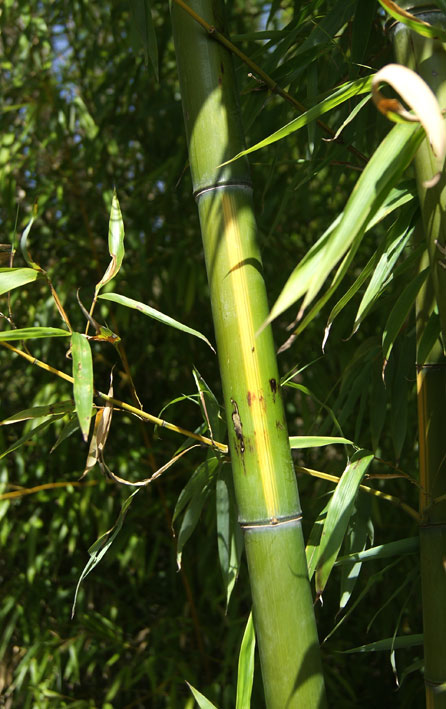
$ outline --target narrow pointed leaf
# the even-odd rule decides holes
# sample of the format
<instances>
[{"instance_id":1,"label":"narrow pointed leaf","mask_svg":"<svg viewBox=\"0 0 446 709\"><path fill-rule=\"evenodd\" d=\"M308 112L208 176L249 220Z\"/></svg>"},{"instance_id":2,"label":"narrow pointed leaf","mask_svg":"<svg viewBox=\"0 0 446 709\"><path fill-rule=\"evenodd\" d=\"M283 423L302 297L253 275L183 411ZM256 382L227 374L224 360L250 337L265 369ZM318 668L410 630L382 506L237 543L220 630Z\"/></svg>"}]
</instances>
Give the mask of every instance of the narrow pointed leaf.
<instances>
[{"instance_id":1,"label":"narrow pointed leaf","mask_svg":"<svg viewBox=\"0 0 446 709\"><path fill-rule=\"evenodd\" d=\"M226 595L226 607L228 607L229 601L238 576L243 547L243 535L239 523L231 470L228 465L222 465L216 485L216 506L217 528L217 538L219 559Z\"/></svg>"},{"instance_id":2,"label":"narrow pointed leaf","mask_svg":"<svg viewBox=\"0 0 446 709\"><path fill-rule=\"evenodd\" d=\"M1 295L13 289L34 281L40 276L39 272L34 269L28 268L0 268L0 295Z\"/></svg>"},{"instance_id":3,"label":"narrow pointed leaf","mask_svg":"<svg viewBox=\"0 0 446 709\"><path fill-rule=\"evenodd\" d=\"M72 334L72 355L74 384L73 389L77 415L79 420L80 428L85 442L88 438L93 402L93 367L91 349L88 339L83 335L74 331Z\"/></svg>"},{"instance_id":4,"label":"narrow pointed leaf","mask_svg":"<svg viewBox=\"0 0 446 709\"><path fill-rule=\"evenodd\" d=\"M382 346L384 359L384 363L387 363L395 341L414 304L416 297L428 274L430 268L426 268L421 272L412 280L408 284L403 290L399 296L389 315L384 328L382 340Z\"/></svg>"},{"instance_id":5,"label":"narrow pointed leaf","mask_svg":"<svg viewBox=\"0 0 446 709\"><path fill-rule=\"evenodd\" d=\"M250 709L254 672L255 633L253 620L251 612L248 618L242 642L239 656L237 684L236 709Z\"/></svg>"},{"instance_id":6,"label":"narrow pointed leaf","mask_svg":"<svg viewBox=\"0 0 446 709\"><path fill-rule=\"evenodd\" d=\"M158 54L156 35L151 10L151 3L147 0L130 0L131 16L132 30L139 43L143 48L146 66L150 61L157 81L159 81Z\"/></svg>"},{"instance_id":7,"label":"narrow pointed leaf","mask_svg":"<svg viewBox=\"0 0 446 709\"><path fill-rule=\"evenodd\" d=\"M352 511L357 492L364 476L374 456L361 449L354 455L345 470L329 504L319 547L319 556L316 569L316 592L318 596L322 594L342 544Z\"/></svg>"},{"instance_id":8,"label":"narrow pointed leaf","mask_svg":"<svg viewBox=\"0 0 446 709\"><path fill-rule=\"evenodd\" d=\"M305 294L305 298L300 314L317 295L330 272L336 266L353 244L358 248L368 224L373 218L413 158L424 136L424 131L409 124L399 124L394 127L376 150L359 179L349 199L340 222L325 233L323 241L319 240L292 273L273 308L267 322L271 321Z\"/></svg>"},{"instance_id":9,"label":"narrow pointed leaf","mask_svg":"<svg viewBox=\"0 0 446 709\"><path fill-rule=\"evenodd\" d=\"M397 649L413 647L423 645L424 638L423 634L411 634L413 635L391 637L371 643L362 645L348 650L340 651L344 654L348 654L369 652L388 651L392 649Z\"/></svg>"},{"instance_id":10,"label":"narrow pointed leaf","mask_svg":"<svg viewBox=\"0 0 446 709\"><path fill-rule=\"evenodd\" d=\"M23 328L5 331L0 332L0 341L10 341L34 339L45 338L64 337L68 337L71 333L65 330L59 328L45 327L33 327L29 328Z\"/></svg>"},{"instance_id":11,"label":"narrow pointed leaf","mask_svg":"<svg viewBox=\"0 0 446 709\"><path fill-rule=\"evenodd\" d=\"M263 140L245 150L242 151L225 164L232 162L244 156L274 143L284 138L309 124L327 112L353 97L353 96L369 92L371 88L372 77L368 76L345 84L340 87L332 94L310 109Z\"/></svg>"},{"instance_id":12,"label":"narrow pointed leaf","mask_svg":"<svg viewBox=\"0 0 446 709\"><path fill-rule=\"evenodd\" d=\"M0 459L4 457L10 453L16 450L25 443L26 443L40 432L42 432L47 428L55 421L60 418L65 414L60 414L57 416L53 416L39 425L35 427L26 433L18 439L10 446L4 451L0 453Z\"/></svg>"},{"instance_id":13,"label":"narrow pointed leaf","mask_svg":"<svg viewBox=\"0 0 446 709\"><path fill-rule=\"evenodd\" d=\"M205 336L199 332L183 324L176 320L145 304L130 298L114 293L107 293L99 296L99 298L117 303L136 310L162 323L197 337L205 342L215 352L213 347Z\"/></svg>"},{"instance_id":14,"label":"narrow pointed leaf","mask_svg":"<svg viewBox=\"0 0 446 709\"><path fill-rule=\"evenodd\" d=\"M339 437L309 436L291 436L289 439L291 449L298 449L318 447L337 444L355 445L352 441L345 438Z\"/></svg>"},{"instance_id":15,"label":"narrow pointed leaf","mask_svg":"<svg viewBox=\"0 0 446 709\"><path fill-rule=\"evenodd\" d=\"M190 684L191 683L186 682L197 703L201 709L219 709L211 702L201 693Z\"/></svg>"},{"instance_id":16,"label":"narrow pointed leaf","mask_svg":"<svg viewBox=\"0 0 446 709\"><path fill-rule=\"evenodd\" d=\"M126 499L122 505L118 518L112 528L95 541L88 551L90 558L83 570L77 584L73 601L71 617L74 617L78 594L80 586L84 578L90 573L106 554L122 527L128 510L132 502L134 497L139 492L138 488Z\"/></svg>"},{"instance_id":17,"label":"narrow pointed leaf","mask_svg":"<svg viewBox=\"0 0 446 709\"><path fill-rule=\"evenodd\" d=\"M336 565L340 565L354 561L359 561L363 562L373 560L387 558L394 556L399 557L406 554L417 553L419 548L419 537L409 537L395 542L391 542L374 547L368 549L360 552L350 554L346 556L340 557L336 560Z\"/></svg>"},{"instance_id":18,"label":"narrow pointed leaf","mask_svg":"<svg viewBox=\"0 0 446 709\"><path fill-rule=\"evenodd\" d=\"M111 208L110 212L108 240L109 252L112 259L103 277L96 286L96 293L98 293L101 287L107 283L115 277L119 271L124 257L124 226L119 203L115 189L113 192Z\"/></svg>"},{"instance_id":19,"label":"narrow pointed leaf","mask_svg":"<svg viewBox=\"0 0 446 709\"><path fill-rule=\"evenodd\" d=\"M52 404L29 408L12 415L0 422L0 426L7 425L31 419L33 420L42 417L70 413L74 410L74 406L72 401L65 401Z\"/></svg>"}]
</instances>

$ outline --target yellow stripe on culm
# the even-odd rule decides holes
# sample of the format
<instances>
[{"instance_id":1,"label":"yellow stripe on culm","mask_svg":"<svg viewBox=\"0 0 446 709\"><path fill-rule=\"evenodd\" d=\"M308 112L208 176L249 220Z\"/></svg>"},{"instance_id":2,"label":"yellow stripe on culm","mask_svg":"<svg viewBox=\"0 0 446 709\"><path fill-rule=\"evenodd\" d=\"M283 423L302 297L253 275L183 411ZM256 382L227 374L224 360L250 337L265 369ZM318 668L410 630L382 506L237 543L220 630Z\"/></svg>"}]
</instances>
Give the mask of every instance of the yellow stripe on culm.
<instances>
[{"instance_id":1,"label":"yellow stripe on culm","mask_svg":"<svg viewBox=\"0 0 446 709\"><path fill-rule=\"evenodd\" d=\"M237 317L240 347L246 383L246 393L251 392L251 413L259 467L265 503L269 517L274 519L278 513L278 495L271 443L270 433L266 424L266 407L262 385L256 348L255 327L253 319L245 266L239 267L245 256L242 246L241 236L238 223L236 203L231 194L223 193L222 200L224 240L229 268L229 275Z\"/></svg>"}]
</instances>

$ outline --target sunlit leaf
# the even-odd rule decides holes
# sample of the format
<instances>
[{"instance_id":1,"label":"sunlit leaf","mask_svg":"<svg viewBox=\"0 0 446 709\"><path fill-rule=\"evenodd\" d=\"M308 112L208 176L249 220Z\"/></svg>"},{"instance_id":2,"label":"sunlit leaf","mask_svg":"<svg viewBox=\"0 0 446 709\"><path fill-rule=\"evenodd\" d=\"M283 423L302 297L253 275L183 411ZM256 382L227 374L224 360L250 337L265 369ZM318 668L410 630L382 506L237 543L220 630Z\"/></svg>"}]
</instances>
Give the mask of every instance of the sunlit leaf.
<instances>
[{"instance_id":1,"label":"sunlit leaf","mask_svg":"<svg viewBox=\"0 0 446 709\"><path fill-rule=\"evenodd\" d=\"M258 143L239 153L226 163L232 162L246 155L277 142L307 125L321 116L354 96L369 92L371 88L372 76L361 78L343 85L329 96L300 116Z\"/></svg>"},{"instance_id":2,"label":"sunlit leaf","mask_svg":"<svg viewBox=\"0 0 446 709\"><path fill-rule=\"evenodd\" d=\"M222 573L226 596L226 605L227 607L238 576L243 547L243 535L238 520L238 512L235 497L231 467L222 464L216 485L217 538L220 568Z\"/></svg>"},{"instance_id":3,"label":"sunlit leaf","mask_svg":"<svg viewBox=\"0 0 446 709\"><path fill-rule=\"evenodd\" d=\"M388 638L367 644L362 645L348 650L338 651L344 654L371 652L388 651L392 649L397 649L414 647L423 645L424 638L423 634L411 634L413 635L399 636Z\"/></svg>"},{"instance_id":4,"label":"sunlit leaf","mask_svg":"<svg viewBox=\"0 0 446 709\"><path fill-rule=\"evenodd\" d=\"M5 331L0 332L0 341L8 341L23 340L45 338L64 337L68 337L71 333L65 330L59 328L45 327L32 327L28 328L23 328Z\"/></svg>"},{"instance_id":5,"label":"sunlit leaf","mask_svg":"<svg viewBox=\"0 0 446 709\"><path fill-rule=\"evenodd\" d=\"M392 0L379 0L381 5L392 17L408 27L415 32L424 37L437 38L446 41L446 31L441 27L431 25L420 18L415 16L399 6L397 3Z\"/></svg>"},{"instance_id":6,"label":"sunlit leaf","mask_svg":"<svg viewBox=\"0 0 446 709\"><path fill-rule=\"evenodd\" d=\"M21 411L6 418L0 422L0 425L7 425L31 419L34 420L42 417L70 413L75 409L72 401L65 401L62 402L29 408Z\"/></svg>"},{"instance_id":7,"label":"sunlit leaf","mask_svg":"<svg viewBox=\"0 0 446 709\"><path fill-rule=\"evenodd\" d=\"M211 702L201 693L190 684L191 683L186 682L200 708L201 709L219 709Z\"/></svg>"},{"instance_id":8,"label":"sunlit leaf","mask_svg":"<svg viewBox=\"0 0 446 709\"><path fill-rule=\"evenodd\" d=\"M33 438L50 426L52 423L62 417L65 414L61 414L52 416L46 421L28 431L5 450L2 452L0 452L0 459L13 452Z\"/></svg>"},{"instance_id":9,"label":"sunlit leaf","mask_svg":"<svg viewBox=\"0 0 446 709\"><path fill-rule=\"evenodd\" d=\"M366 472L374 457L373 454L360 450L353 455L351 461L347 466L334 492L329 504L319 547L319 552L316 570L316 592L318 597L322 595L324 589L342 544L352 511L354 503L359 487Z\"/></svg>"},{"instance_id":10,"label":"sunlit leaf","mask_svg":"<svg viewBox=\"0 0 446 709\"><path fill-rule=\"evenodd\" d=\"M251 698L254 674L254 654L256 641L253 620L251 611L248 619L243 637L239 656L237 682L236 709L250 709L251 705Z\"/></svg>"},{"instance_id":11,"label":"sunlit leaf","mask_svg":"<svg viewBox=\"0 0 446 709\"><path fill-rule=\"evenodd\" d=\"M93 402L93 366L91 350L88 339L83 335L73 331L71 340L72 344L72 352L73 374L74 382L73 389L77 415L79 420L80 428L85 442L88 438Z\"/></svg>"},{"instance_id":12,"label":"sunlit leaf","mask_svg":"<svg viewBox=\"0 0 446 709\"><path fill-rule=\"evenodd\" d=\"M341 437L308 436L291 436L289 439L291 449L299 449L319 447L336 444L355 445L352 441Z\"/></svg>"},{"instance_id":13,"label":"sunlit leaf","mask_svg":"<svg viewBox=\"0 0 446 709\"><path fill-rule=\"evenodd\" d=\"M96 286L96 293L98 293L101 287L107 283L115 277L119 271L124 257L124 226L119 203L115 189L113 193L110 213L109 224L108 242L109 252L112 259L103 277Z\"/></svg>"},{"instance_id":14,"label":"sunlit leaf","mask_svg":"<svg viewBox=\"0 0 446 709\"><path fill-rule=\"evenodd\" d=\"M397 64L390 64L383 67L374 77L372 83L372 97L379 110L392 120L418 121L423 125L435 155L442 165L446 155L446 128L441 108L435 95L428 85L418 74L407 67ZM395 99L386 99L378 89L381 82L389 83L399 94L408 105L414 110L414 114L410 113Z\"/></svg>"},{"instance_id":15,"label":"sunlit leaf","mask_svg":"<svg viewBox=\"0 0 446 709\"><path fill-rule=\"evenodd\" d=\"M26 268L0 268L0 295L10 291L11 290L36 280L40 276L39 272L34 269Z\"/></svg>"},{"instance_id":16,"label":"sunlit leaf","mask_svg":"<svg viewBox=\"0 0 446 709\"><path fill-rule=\"evenodd\" d=\"M352 553L348 555L340 557L336 560L336 565L340 565L354 561L359 561L364 562L372 560L387 558L394 556L399 558L403 555L408 554L417 553L419 549L419 537L410 537L399 540L395 542L391 542L376 546L360 552Z\"/></svg>"},{"instance_id":17,"label":"sunlit leaf","mask_svg":"<svg viewBox=\"0 0 446 709\"><path fill-rule=\"evenodd\" d=\"M208 344L209 347L214 351L214 349L206 337L199 332L183 324L176 320L145 304L130 298L114 293L107 293L99 296L100 299L108 300L116 303L136 310L162 323L199 338Z\"/></svg>"},{"instance_id":18,"label":"sunlit leaf","mask_svg":"<svg viewBox=\"0 0 446 709\"><path fill-rule=\"evenodd\" d=\"M315 244L294 270L273 307L267 322L271 321L305 294L305 298L299 312L299 318L303 316L304 311L318 293L329 274L350 249L355 252L359 245L369 223L415 155L424 135L424 131L409 124L401 124L395 126L378 147L360 177L349 199L340 222Z\"/></svg>"}]
</instances>

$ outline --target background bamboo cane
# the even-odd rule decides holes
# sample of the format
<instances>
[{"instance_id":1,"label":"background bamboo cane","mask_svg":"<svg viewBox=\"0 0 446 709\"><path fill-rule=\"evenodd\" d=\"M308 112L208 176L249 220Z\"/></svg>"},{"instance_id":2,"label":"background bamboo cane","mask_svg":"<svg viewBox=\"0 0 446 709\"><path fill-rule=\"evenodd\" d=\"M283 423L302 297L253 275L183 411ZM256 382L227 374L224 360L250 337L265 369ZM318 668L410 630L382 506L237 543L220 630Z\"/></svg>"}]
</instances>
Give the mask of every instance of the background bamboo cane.
<instances>
[{"instance_id":1,"label":"background bamboo cane","mask_svg":"<svg viewBox=\"0 0 446 709\"><path fill-rule=\"evenodd\" d=\"M446 314L446 274L443 251L446 238L446 185L444 165L439 165L426 139L418 152L415 162L424 233L427 243L426 265L430 262L430 278L417 299L417 384L419 431L420 480L421 487L420 506L422 521L420 528L420 541L424 644L426 703L428 707L446 707L446 442L444 416L446 397L446 365L443 349L438 341L425 357L421 349L422 338L436 304L439 313L444 345ZM438 40L418 35L400 23L396 23L391 31L397 61L417 71L435 93L442 107L446 106L445 68L446 56L444 45ZM446 27L446 17L436 9L426 7L426 3L412 1L399 4L430 24ZM424 183L438 171L442 172L439 183L428 190Z\"/></svg>"},{"instance_id":2,"label":"background bamboo cane","mask_svg":"<svg viewBox=\"0 0 446 709\"><path fill-rule=\"evenodd\" d=\"M245 532L245 544L251 583L254 615L267 707L323 707L325 703L317 634L301 529L301 511L282 404L274 347L270 327L258 332L269 312L252 208L252 191L248 166L243 159L223 168L218 166L244 148L231 55L217 43L179 7L172 4L172 18L194 192L198 205L208 276L229 434L229 441L240 522ZM207 0L192 3L193 9L213 26L222 27L222 9Z\"/></svg>"}]
</instances>

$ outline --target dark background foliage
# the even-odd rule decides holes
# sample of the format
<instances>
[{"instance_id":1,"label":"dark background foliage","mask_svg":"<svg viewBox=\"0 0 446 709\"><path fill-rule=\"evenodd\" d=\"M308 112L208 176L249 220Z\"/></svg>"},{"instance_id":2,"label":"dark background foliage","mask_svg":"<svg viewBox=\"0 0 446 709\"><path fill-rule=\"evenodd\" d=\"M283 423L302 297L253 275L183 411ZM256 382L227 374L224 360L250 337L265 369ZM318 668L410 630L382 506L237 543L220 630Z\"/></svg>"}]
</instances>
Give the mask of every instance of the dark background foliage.
<instances>
[{"instance_id":1,"label":"dark background foliage","mask_svg":"<svg viewBox=\"0 0 446 709\"><path fill-rule=\"evenodd\" d=\"M159 84L138 46L127 2L5 1L0 9L0 224L3 243L14 242L28 222L36 201L39 214L28 241L33 258L47 269L75 328L82 331L85 321L76 301L76 288L86 304L109 261L107 245L108 216L113 186L117 189L126 230L126 256L114 289L195 327L214 340L197 214L191 192L180 98L167 2L152 7L159 52ZM7 707L193 707L185 679L222 707L234 706L237 653L250 606L247 572L243 566L228 609L218 563L213 492L208 498L197 529L185 547L182 570L178 573L171 520L177 497L204 455L198 448L135 498L122 530L104 561L82 584L75 619L69 619L76 582L88 559L88 547L114 523L129 490L107 482L95 468L82 488L66 486L1 502L0 702ZM318 401L333 408L346 436L412 475L416 473L413 324L409 323L396 346L384 388L380 345L383 323L404 276L390 285L382 302L354 338L348 340L355 309L347 307L334 326L324 357L320 349L328 308L278 360L282 374L311 363L297 378L314 396L287 387L284 392L291 434L331 433L330 419ZM252 169L266 279L272 304L295 264L343 207L363 163L345 147L351 144L368 158L389 128L368 104L344 130L344 144L324 142L321 128L315 124L253 156ZM236 0L227 6L229 27L238 45L308 107L336 85L381 67L392 55L375 0L261 4ZM353 599L371 582L371 589L323 649L329 702L332 707L421 706L423 685L419 673L408 674L398 692L388 653L342 655L337 652L400 632L421 632L419 590L413 557L402 557L373 584L376 574L387 567L382 561L365 565ZM146 410L169 420L192 430L202 424L197 400L177 397L196 394L192 371L194 364L219 398L218 362L201 341L103 301L95 315L121 335L136 388ZM0 461L2 492L48 483L76 481L82 473L88 449L77 432L50 453L64 422L58 422ZM169 460L182 441L177 436L116 412L106 454L110 467L123 477L142 479ZM1 418L28 407L69 399L71 387L1 348ZM235 64L248 145L295 118L296 109L261 88L239 61ZM11 307L17 327L61 324L45 282L39 281L11 292ZM377 544L415 534L414 522L390 503L368 498ZM333 485L321 480L298 474L307 536ZM321 640L334 628L339 606L339 574L336 570L317 613ZM346 457L333 448L298 455L296 461L309 467L340 475ZM69 373L63 342L40 340L29 346L33 355ZM111 345L94 344L96 386L105 391L116 354ZM403 480L374 484L416 506L416 489ZM388 226L385 222L366 237L358 262L363 267ZM33 425L29 423L0 428L1 450L5 450ZM118 363L115 375L115 396L131 402L129 380ZM354 101L331 112L327 121L335 131L354 107ZM284 342L293 313L287 313L274 324L277 343ZM396 654L399 672L416 660L422 651L416 648ZM263 706L260 672L257 667L253 706ZM268 28L270 36L257 39L251 33ZM7 315L8 303L4 295L1 310ZM14 265L25 265L19 252Z\"/></svg>"}]
</instances>

